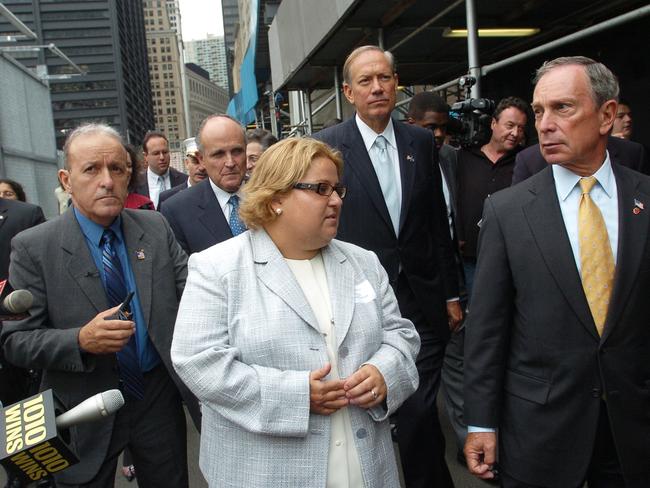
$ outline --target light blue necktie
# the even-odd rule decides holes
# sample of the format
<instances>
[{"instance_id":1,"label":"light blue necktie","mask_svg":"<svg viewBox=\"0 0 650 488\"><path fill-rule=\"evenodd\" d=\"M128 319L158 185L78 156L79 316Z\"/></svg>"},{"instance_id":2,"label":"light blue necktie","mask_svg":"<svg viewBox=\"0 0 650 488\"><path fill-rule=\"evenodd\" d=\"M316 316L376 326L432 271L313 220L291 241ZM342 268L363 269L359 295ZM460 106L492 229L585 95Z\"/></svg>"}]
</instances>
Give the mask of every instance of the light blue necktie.
<instances>
[{"instance_id":1,"label":"light blue necktie","mask_svg":"<svg viewBox=\"0 0 650 488\"><path fill-rule=\"evenodd\" d=\"M234 194L230 197L228 202L231 206L231 209L229 219L229 226L234 237L246 231L246 227L239 217L238 213L239 209L239 199L238 195Z\"/></svg>"},{"instance_id":2,"label":"light blue necktie","mask_svg":"<svg viewBox=\"0 0 650 488\"><path fill-rule=\"evenodd\" d=\"M398 234L401 202L399 200L397 184L395 177L394 166L387 147L387 141L384 136L379 135L376 139L372 147L371 156L373 163L388 210L396 235Z\"/></svg>"}]
</instances>

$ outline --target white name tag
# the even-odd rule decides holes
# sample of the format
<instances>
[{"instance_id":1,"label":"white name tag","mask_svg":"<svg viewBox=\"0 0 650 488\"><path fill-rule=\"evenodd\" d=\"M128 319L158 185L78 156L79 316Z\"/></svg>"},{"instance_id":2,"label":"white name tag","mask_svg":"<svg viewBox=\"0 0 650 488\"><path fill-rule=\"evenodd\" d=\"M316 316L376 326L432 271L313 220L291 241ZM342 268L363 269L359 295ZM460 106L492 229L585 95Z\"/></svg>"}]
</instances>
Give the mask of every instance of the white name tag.
<instances>
[{"instance_id":1,"label":"white name tag","mask_svg":"<svg viewBox=\"0 0 650 488\"><path fill-rule=\"evenodd\" d=\"M370 283L366 280L363 281L355 286L355 303L367 303L374 300L376 298L376 294L373 288Z\"/></svg>"}]
</instances>

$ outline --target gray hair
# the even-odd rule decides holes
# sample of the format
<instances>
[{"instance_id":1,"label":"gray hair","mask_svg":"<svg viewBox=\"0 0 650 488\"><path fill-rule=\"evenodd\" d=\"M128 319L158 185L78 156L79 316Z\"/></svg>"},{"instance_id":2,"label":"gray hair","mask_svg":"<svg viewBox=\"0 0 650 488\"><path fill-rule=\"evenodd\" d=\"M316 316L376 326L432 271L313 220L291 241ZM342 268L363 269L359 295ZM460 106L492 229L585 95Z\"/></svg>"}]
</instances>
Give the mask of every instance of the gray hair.
<instances>
[{"instance_id":1,"label":"gray hair","mask_svg":"<svg viewBox=\"0 0 650 488\"><path fill-rule=\"evenodd\" d=\"M392 53L384 50L380 47L375 45L366 45L354 49L348 56L345 61L343 68L343 79L345 83L349 85L351 83L350 74L350 66L357 57L365 52L374 51L384 54L390 66L392 72L396 73L395 59Z\"/></svg>"},{"instance_id":2,"label":"gray hair","mask_svg":"<svg viewBox=\"0 0 650 488\"><path fill-rule=\"evenodd\" d=\"M558 67L572 65L576 65L584 67L585 72L589 80L592 97L596 106L599 107L608 100L614 100L618 101L619 91L619 85L616 77L608 67L590 58L582 56L571 56L569 57L560 57L550 61L546 61L537 71L532 83L536 85L543 76L552 70Z\"/></svg>"},{"instance_id":3,"label":"gray hair","mask_svg":"<svg viewBox=\"0 0 650 488\"><path fill-rule=\"evenodd\" d=\"M205 127L209 121L218 118L225 118L230 120L237 124L241 128L243 140L244 145L246 145L247 141L245 128L241 125L240 121L231 116L227 114L213 114L208 116L202 121L197 134L196 139L197 147L198 151L202 154L204 149L202 139L202 134Z\"/></svg>"},{"instance_id":4,"label":"gray hair","mask_svg":"<svg viewBox=\"0 0 650 488\"><path fill-rule=\"evenodd\" d=\"M124 143L122 137L114 128L102 123L88 123L79 126L70 132L67 136L63 149L66 169L70 170L69 161L69 151L72 143L77 137L93 134L100 134L115 138L123 147Z\"/></svg>"}]
</instances>

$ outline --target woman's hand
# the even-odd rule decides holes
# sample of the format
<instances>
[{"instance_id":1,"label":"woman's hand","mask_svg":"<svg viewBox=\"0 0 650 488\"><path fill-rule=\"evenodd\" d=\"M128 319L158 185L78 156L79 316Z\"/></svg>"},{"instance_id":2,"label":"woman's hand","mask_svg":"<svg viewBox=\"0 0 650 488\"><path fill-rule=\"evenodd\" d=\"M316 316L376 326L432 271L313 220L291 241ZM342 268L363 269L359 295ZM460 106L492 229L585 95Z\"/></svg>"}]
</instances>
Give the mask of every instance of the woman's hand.
<instances>
[{"instance_id":1,"label":"woman's hand","mask_svg":"<svg viewBox=\"0 0 650 488\"><path fill-rule=\"evenodd\" d=\"M386 399L387 389L383 376L375 366L369 364L365 364L344 382L344 389L350 404L356 405L362 408L368 409L380 404Z\"/></svg>"},{"instance_id":2,"label":"woman's hand","mask_svg":"<svg viewBox=\"0 0 650 488\"><path fill-rule=\"evenodd\" d=\"M344 380L321 380L330 373L331 367L331 363L326 363L322 368L310 372L310 411L317 414L324 415L330 415L340 409L348 405L349 401L343 388Z\"/></svg>"}]
</instances>

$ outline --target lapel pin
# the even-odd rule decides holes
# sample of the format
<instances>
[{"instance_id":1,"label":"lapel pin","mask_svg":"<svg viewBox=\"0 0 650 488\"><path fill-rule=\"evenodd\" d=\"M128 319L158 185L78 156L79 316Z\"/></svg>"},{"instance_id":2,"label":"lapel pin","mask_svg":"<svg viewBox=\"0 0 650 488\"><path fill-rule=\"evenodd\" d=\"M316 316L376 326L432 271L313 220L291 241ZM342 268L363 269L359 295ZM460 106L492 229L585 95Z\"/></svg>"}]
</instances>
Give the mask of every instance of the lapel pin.
<instances>
[{"instance_id":1,"label":"lapel pin","mask_svg":"<svg viewBox=\"0 0 650 488\"><path fill-rule=\"evenodd\" d=\"M138 249L136 252L136 256L138 260L144 260L145 258L145 254L143 249Z\"/></svg>"},{"instance_id":2,"label":"lapel pin","mask_svg":"<svg viewBox=\"0 0 650 488\"><path fill-rule=\"evenodd\" d=\"M3 220L4 219L4 215L0 215L0 220Z\"/></svg>"},{"instance_id":3,"label":"lapel pin","mask_svg":"<svg viewBox=\"0 0 650 488\"><path fill-rule=\"evenodd\" d=\"M415 158L411 155L410 154L406 155L407 162L408 161L409 161L413 163L415 162Z\"/></svg>"},{"instance_id":4,"label":"lapel pin","mask_svg":"<svg viewBox=\"0 0 650 488\"><path fill-rule=\"evenodd\" d=\"M633 212L636 216L637 215L642 211L640 210L644 210L644 203L636 199L634 201L634 205Z\"/></svg>"}]
</instances>

